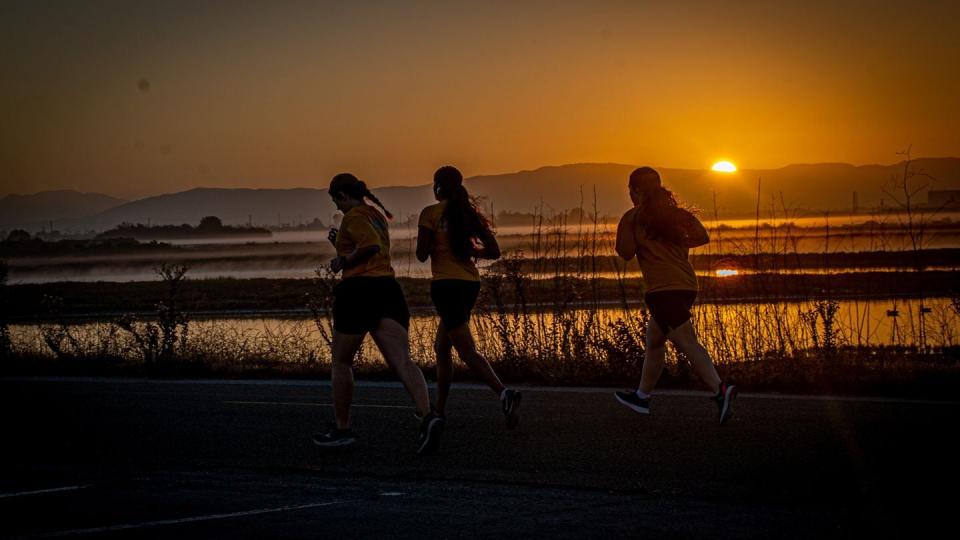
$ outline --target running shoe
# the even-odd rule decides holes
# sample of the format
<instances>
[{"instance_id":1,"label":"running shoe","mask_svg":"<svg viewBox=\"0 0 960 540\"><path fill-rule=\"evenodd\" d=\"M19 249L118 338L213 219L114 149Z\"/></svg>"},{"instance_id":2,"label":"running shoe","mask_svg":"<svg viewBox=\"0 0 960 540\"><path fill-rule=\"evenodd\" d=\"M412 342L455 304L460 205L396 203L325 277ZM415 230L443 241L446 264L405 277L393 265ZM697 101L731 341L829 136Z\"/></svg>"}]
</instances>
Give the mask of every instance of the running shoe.
<instances>
[{"instance_id":1,"label":"running shoe","mask_svg":"<svg viewBox=\"0 0 960 540\"><path fill-rule=\"evenodd\" d=\"M443 421L441 428L445 428L445 426L447 419L445 413L440 413L436 411L433 412ZM424 417L420 415L416 412L414 412L414 416L416 420L422 422Z\"/></svg>"},{"instance_id":2,"label":"running shoe","mask_svg":"<svg viewBox=\"0 0 960 540\"><path fill-rule=\"evenodd\" d=\"M339 447L353 445L356 441L356 436L351 429L338 429L333 422L327 424L327 430L322 433L315 434L312 439L315 444L322 447Z\"/></svg>"},{"instance_id":3,"label":"running shoe","mask_svg":"<svg viewBox=\"0 0 960 540\"><path fill-rule=\"evenodd\" d=\"M733 410L732 406L737 394L737 388L733 385L728 385L725 383L721 383L719 393L712 398L718 405L719 413L719 424L722 425L733 415Z\"/></svg>"},{"instance_id":4,"label":"running shoe","mask_svg":"<svg viewBox=\"0 0 960 540\"><path fill-rule=\"evenodd\" d=\"M626 390L628 391L618 391L614 394L617 401L636 412L644 414L649 414L649 410L650 398L640 398L635 391Z\"/></svg>"},{"instance_id":5,"label":"running shoe","mask_svg":"<svg viewBox=\"0 0 960 540\"><path fill-rule=\"evenodd\" d=\"M446 421L446 418L445 413L441 413L435 410L433 412L443 420ZM423 416L418 413L414 410L414 418L419 421L423 421Z\"/></svg>"},{"instance_id":6,"label":"running shoe","mask_svg":"<svg viewBox=\"0 0 960 540\"><path fill-rule=\"evenodd\" d=\"M439 436L444 424L444 419L432 410L421 420L419 446L416 454L429 454L436 450L439 440Z\"/></svg>"},{"instance_id":7,"label":"running shoe","mask_svg":"<svg viewBox=\"0 0 960 540\"><path fill-rule=\"evenodd\" d=\"M505 416L506 425L508 429L512 429L516 427L519 421L519 409L523 395L518 391L508 389L504 391L504 396L501 401L503 412Z\"/></svg>"}]
</instances>

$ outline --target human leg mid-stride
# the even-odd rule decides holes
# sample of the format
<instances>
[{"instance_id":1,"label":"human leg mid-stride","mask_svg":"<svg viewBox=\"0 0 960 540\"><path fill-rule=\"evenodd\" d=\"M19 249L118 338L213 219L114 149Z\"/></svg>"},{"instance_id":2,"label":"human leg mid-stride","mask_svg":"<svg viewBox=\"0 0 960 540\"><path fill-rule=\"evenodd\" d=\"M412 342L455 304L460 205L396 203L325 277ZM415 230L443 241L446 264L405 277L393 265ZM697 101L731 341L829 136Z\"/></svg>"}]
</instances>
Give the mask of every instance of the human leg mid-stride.
<instances>
[{"instance_id":1,"label":"human leg mid-stride","mask_svg":"<svg viewBox=\"0 0 960 540\"><path fill-rule=\"evenodd\" d=\"M737 394L736 386L723 383L707 350L700 342L689 319L669 334L670 341L687 357L695 371L701 379L715 394L713 398L718 407L719 423L724 424L733 414L732 406Z\"/></svg>"},{"instance_id":2,"label":"human leg mid-stride","mask_svg":"<svg viewBox=\"0 0 960 540\"><path fill-rule=\"evenodd\" d=\"M435 450L444 424L443 418L434 411L430 403L428 388L421 369L410 359L408 333L406 328L395 320L385 318L380 320L376 329L371 333L375 343L383 355L387 363L397 375L406 390L414 400L417 416L421 418L420 437L417 453L422 454L429 453Z\"/></svg>"},{"instance_id":3,"label":"human leg mid-stride","mask_svg":"<svg viewBox=\"0 0 960 540\"><path fill-rule=\"evenodd\" d=\"M637 412L645 414L649 413L650 398L664 368L665 360L666 337L663 331L653 318L649 318L646 327L646 336L644 358L642 369L641 381L636 391L622 391L616 392L615 397L620 403Z\"/></svg>"},{"instance_id":4,"label":"human leg mid-stride","mask_svg":"<svg viewBox=\"0 0 960 540\"><path fill-rule=\"evenodd\" d=\"M354 382L352 364L366 334L346 334L334 330L332 345L331 380L333 389L335 424L328 426L326 432L318 434L313 437L314 443L320 446L331 447L352 445L357 438L350 428L350 411L354 390Z\"/></svg>"},{"instance_id":5,"label":"human leg mid-stride","mask_svg":"<svg viewBox=\"0 0 960 540\"><path fill-rule=\"evenodd\" d=\"M737 393L737 387L723 383L707 350L700 342L689 319L665 335L655 319L648 320L646 346L641 381L636 392L622 391L615 394L616 399L624 405L640 413L649 413L650 398L664 367L665 347L667 339L682 353L687 357L698 376L715 394L713 400L718 404L720 425L724 423L731 417L733 412L732 405Z\"/></svg>"},{"instance_id":6,"label":"human leg mid-stride","mask_svg":"<svg viewBox=\"0 0 960 540\"><path fill-rule=\"evenodd\" d=\"M514 428L519 422L519 409L522 398L522 394L518 391L506 387L502 382L488 361L478 351L470 328L469 323L463 323L450 330L446 330L445 324L441 323L439 327L446 331L446 336L452 346L456 350L459 357L499 398L508 429ZM441 388L440 372L440 357L438 354L438 396ZM449 389L449 379L445 383ZM452 361L450 371L452 376Z\"/></svg>"}]
</instances>

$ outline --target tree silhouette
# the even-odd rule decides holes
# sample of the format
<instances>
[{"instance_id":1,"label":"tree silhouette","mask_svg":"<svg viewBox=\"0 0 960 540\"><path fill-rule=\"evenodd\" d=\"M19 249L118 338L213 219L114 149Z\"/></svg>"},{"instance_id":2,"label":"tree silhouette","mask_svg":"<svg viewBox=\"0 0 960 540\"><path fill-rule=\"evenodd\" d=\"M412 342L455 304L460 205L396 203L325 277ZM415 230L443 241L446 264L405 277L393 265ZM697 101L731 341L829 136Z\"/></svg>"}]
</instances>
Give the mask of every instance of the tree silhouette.
<instances>
[{"instance_id":1,"label":"tree silhouette","mask_svg":"<svg viewBox=\"0 0 960 540\"><path fill-rule=\"evenodd\" d=\"M223 229L223 224L219 217L213 216L207 216L202 218L198 227L198 230L205 231L217 231Z\"/></svg>"},{"instance_id":2,"label":"tree silhouette","mask_svg":"<svg viewBox=\"0 0 960 540\"><path fill-rule=\"evenodd\" d=\"M12 242L26 242L31 240L31 235L26 231L21 229L17 229L10 232L5 241Z\"/></svg>"}]
</instances>

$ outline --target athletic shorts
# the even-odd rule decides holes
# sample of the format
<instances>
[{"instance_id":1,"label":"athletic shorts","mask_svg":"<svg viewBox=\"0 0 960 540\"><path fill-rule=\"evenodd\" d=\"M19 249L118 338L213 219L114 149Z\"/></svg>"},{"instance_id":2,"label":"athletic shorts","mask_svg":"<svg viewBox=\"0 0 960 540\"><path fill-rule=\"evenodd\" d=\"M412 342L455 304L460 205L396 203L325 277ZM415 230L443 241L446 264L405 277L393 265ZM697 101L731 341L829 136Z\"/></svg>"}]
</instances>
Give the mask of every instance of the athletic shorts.
<instances>
[{"instance_id":1,"label":"athletic shorts","mask_svg":"<svg viewBox=\"0 0 960 540\"><path fill-rule=\"evenodd\" d=\"M697 296L697 291L689 290L665 290L646 294L644 298L647 307L651 315L663 332L667 333L688 321L692 316L690 311Z\"/></svg>"},{"instance_id":2,"label":"athletic shorts","mask_svg":"<svg viewBox=\"0 0 960 540\"><path fill-rule=\"evenodd\" d=\"M478 297L481 285L479 281L451 279L435 280L431 282L431 299L444 326L447 330L451 330L469 322L472 310Z\"/></svg>"},{"instance_id":3,"label":"athletic shorts","mask_svg":"<svg viewBox=\"0 0 960 540\"><path fill-rule=\"evenodd\" d=\"M396 321L405 328L409 327L410 314L403 291L394 277L373 277L357 276L342 280L334 289L334 304L333 309L334 329L340 333L357 335L364 334L377 328L381 319L387 318Z\"/></svg>"}]
</instances>

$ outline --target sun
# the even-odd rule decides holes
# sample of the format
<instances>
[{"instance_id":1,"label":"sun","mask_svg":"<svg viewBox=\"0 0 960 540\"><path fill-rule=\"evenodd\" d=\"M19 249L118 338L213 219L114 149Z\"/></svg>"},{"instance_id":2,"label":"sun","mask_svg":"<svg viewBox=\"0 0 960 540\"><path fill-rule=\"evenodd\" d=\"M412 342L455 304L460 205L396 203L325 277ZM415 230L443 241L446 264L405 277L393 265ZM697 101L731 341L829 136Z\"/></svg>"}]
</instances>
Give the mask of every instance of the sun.
<instances>
[{"instance_id":1,"label":"sun","mask_svg":"<svg viewBox=\"0 0 960 540\"><path fill-rule=\"evenodd\" d=\"M737 167L732 163L728 161L719 161L712 166L711 170L718 172L727 173L732 173L737 171Z\"/></svg>"}]
</instances>

